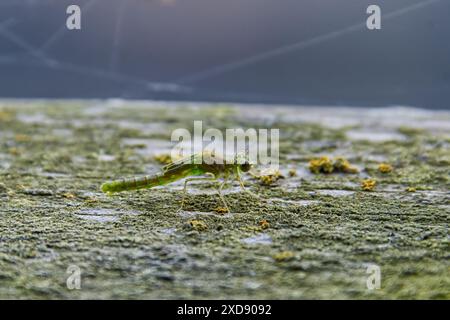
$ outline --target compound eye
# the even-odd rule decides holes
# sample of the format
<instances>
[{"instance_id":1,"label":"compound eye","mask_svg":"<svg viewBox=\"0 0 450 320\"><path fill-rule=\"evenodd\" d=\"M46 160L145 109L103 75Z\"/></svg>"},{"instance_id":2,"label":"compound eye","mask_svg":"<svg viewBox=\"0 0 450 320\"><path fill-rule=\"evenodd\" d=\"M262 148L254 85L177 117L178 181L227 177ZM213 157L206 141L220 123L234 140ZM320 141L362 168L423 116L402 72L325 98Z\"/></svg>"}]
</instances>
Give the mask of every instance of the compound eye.
<instances>
[{"instance_id":1,"label":"compound eye","mask_svg":"<svg viewBox=\"0 0 450 320\"><path fill-rule=\"evenodd\" d=\"M248 162L245 162L245 163L241 165L241 170L244 172L248 172L250 170L251 166Z\"/></svg>"}]
</instances>

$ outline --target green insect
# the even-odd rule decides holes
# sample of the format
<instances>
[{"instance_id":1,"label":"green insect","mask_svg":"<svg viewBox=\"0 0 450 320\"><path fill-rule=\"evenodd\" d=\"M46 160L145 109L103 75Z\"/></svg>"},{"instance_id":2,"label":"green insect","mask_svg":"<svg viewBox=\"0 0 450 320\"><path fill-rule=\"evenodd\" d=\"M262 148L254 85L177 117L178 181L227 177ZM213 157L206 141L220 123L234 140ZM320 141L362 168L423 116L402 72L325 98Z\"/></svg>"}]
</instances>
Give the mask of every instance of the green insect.
<instances>
[{"instance_id":1,"label":"green insect","mask_svg":"<svg viewBox=\"0 0 450 320\"><path fill-rule=\"evenodd\" d=\"M149 189L158 186L166 185L181 179L186 178L183 190L183 196L180 211L185 204L187 184L192 181L216 181L217 190L221 200L228 212L230 212L229 207L221 192L230 177L234 177L239 183L242 189L253 196L258 197L246 189L241 177L241 173L250 171L251 167L250 163L245 161L239 162L236 157L235 161L231 164L227 163L217 156L214 158L215 162L207 160L210 155L206 153L198 153L179 160L163 167L161 172L156 174L137 178L125 179L104 183L101 187L102 191L108 194L141 189ZM218 178L223 178L222 183L219 183Z\"/></svg>"}]
</instances>

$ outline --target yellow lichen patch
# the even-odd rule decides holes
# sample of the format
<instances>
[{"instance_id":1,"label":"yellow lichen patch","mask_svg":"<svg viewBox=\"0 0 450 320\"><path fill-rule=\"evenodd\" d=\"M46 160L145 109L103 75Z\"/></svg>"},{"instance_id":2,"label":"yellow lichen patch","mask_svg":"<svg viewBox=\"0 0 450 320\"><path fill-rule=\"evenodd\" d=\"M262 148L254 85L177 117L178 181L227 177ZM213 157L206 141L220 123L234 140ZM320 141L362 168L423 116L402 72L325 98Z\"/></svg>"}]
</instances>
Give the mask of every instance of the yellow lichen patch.
<instances>
[{"instance_id":1,"label":"yellow lichen patch","mask_svg":"<svg viewBox=\"0 0 450 320\"><path fill-rule=\"evenodd\" d=\"M275 181L276 183L276 178L273 176L261 176L260 179L261 183L265 185L270 185L274 183Z\"/></svg>"},{"instance_id":2,"label":"yellow lichen patch","mask_svg":"<svg viewBox=\"0 0 450 320\"><path fill-rule=\"evenodd\" d=\"M393 167L389 164L385 163L380 163L378 167L378 171L385 174L388 173L389 173L393 171Z\"/></svg>"},{"instance_id":3,"label":"yellow lichen patch","mask_svg":"<svg viewBox=\"0 0 450 320\"><path fill-rule=\"evenodd\" d=\"M278 253L274 255L273 254L273 259L278 262L288 261L294 258L294 253L290 251L283 251Z\"/></svg>"},{"instance_id":4,"label":"yellow lichen patch","mask_svg":"<svg viewBox=\"0 0 450 320\"><path fill-rule=\"evenodd\" d=\"M399 129L398 127L398 132L407 136L411 136L423 134L425 133L425 130L420 128L414 128L402 126Z\"/></svg>"},{"instance_id":5,"label":"yellow lichen patch","mask_svg":"<svg viewBox=\"0 0 450 320\"><path fill-rule=\"evenodd\" d=\"M152 158L156 161L162 164L170 164L172 162L171 155L169 154L158 154L160 155L156 155Z\"/></svg>"},{"instance_id":6,"label":"yellow lichen patch","mask_svg":"<svg viewBox=\"0 0 450 320\"><path fill-rule=\"evenodd\" d=\"M416 192L417 191L415 187L408 187L408 189L407 187L405 191L408 192Z\"/></svg>"},{"instance_id":7,"label":"yellow lichen patch","mask_svg":"<svg viewBox=\"0 0 450 320\"><path fill-rule=\"evenodd\" d=\"M297 175L297 171L294 169L290 169L288 173L289 177L296 177Z\"/></svg>"},{"instance_id":8,"label":"yellow lichen patch","mask_svg":"<svg viewBox=\"0 0 450 320\"><path fill-rule=\"evenodd\" d=\"M228 213L228 209L224 207L218 207L214 209L215 212L219 214L224 214Z\"/></svg>"},{"instance_id":9,"label":"yellow lichen patch","mask_svg":"<svg viewBox=\"0 0 450 320\"><path fill-rule=\"evenodd\" d=\"M19 148L13 147L12 148L8 148L10 149L8 150L11 155L17 156L21 154L21 150Z\"/></svg>"},{"instance_id":10,"label":"yellow lichen patch","mask_svg":"<svg viewBox=\"0 0 450 320\"><path fill-rule=\"evenodd\" d=\"M261 226L257 226L251 225L253 226L246 226L242 227L242 230L246 231L261 232L262 230Z\"/></svg>"},{"instance_id":11,"label":"yellow lichen patch","mask_svg":"<svg viewBox=\"0 0 450 320\"><path fill-rule=\"evenodd\" d=\"M88 197L85 201L85 203L94 203L98 202L98 199L95 197Z\"/></svg>"},{"instance_id":12,"label":"yellow lichen patch","mask_svg":"<svg viewBox=\"0 0 450 320\"><path fill-rule=\"evenodd\" d=\"M14 118L14 114L11 112L7 110L0 110L0 122L8 122L10 121Z\"/></svg>"},{"instance_id":13,"label":"yellow lichen patch","mask_svg":"<svg viewBox=\"0 0 450 320\"><path fill-rule=\"evenodd\" d=\"M266 219L262 219L264 220L259 221L259 224L262 230L267 229L271 226L270 225L269 223Z\"/></svg>"},{"instance_id":14,"label":"yellow lichen patch","mask_svg":"<svg viewBox=\"0 0 450 320\"><path fill-rule=\"evenodd\" d=\"M27 135L23 134L18 134L16 135L15 136L15 141L18 142L27 142L31 140L31 137Z\"/></svg>"},{"instance_id":15,"label":"yellow lichen patch","mask_svg":"<svg viewBox=\"0 0 450 320\"><path fill-rule=\"evenodd\" d=\"M68 192L67 193L63 193L62 195L63 197L69 199L73 199L77 197L73 194Z\"/></svg>"},{"instance_id":16,"label":"yellow lichen patch","mask_svg":"<svg viewBox=\"0 0 450 320\"><path fill-rule=\"evenodd\" d=\"M270 185L274 183L280 179L284 178L284 177L279 170L273 169L269 169L262 172L261 173L259 177L258 177L261 183L265 185Z\"/></svg>"},{"instance_id":17,"label":"yellow lichen patch","mask_svg":"<svg viewBox=\"0 0 450 320\"><path fill-rule=\"evenodd\" d=\"M376 180L370 179L366 179L361 182L361 188L365 191L370 191L374 190L374 189L376 185Z\"/></svg>"},{"instance_id":18,"label":"yellow lichen patch","mask_svg":"<svg viewBox=\"0 0 450 320\"><path fill-rule=\"evenodd\" d=\"M359 171L355 166L351 165L349 161L346 159L342 157L339 157L335 158L333 166L335 171L339 172L346 173L354 174L359 172Z\"/></svg>"},{"instance_id":19,"label":"yellow lichen patch","mask_svg":"<svg viewBox=\"0 0 450 320\"><path fill-rule=\"evenodd\" d=\"M199 231L204 231L208 229L208 227L204 221L200 220L191 220L188 222L193 229Z\"/></svg>"},{"instance_id":20,"label":"yellow lichen patch","mask_svg":"<svg viewBox=\"0 0 450 320\"><path fill-rule=\"evenodd\" d=\"M0 183L0 193L5 193L9 190L8 189L3 183Z\"/></svg>"},{"instance_id":21,"label":"yellow lichen patch","mask_svg":"<svg viewBox=\"0 0 450 320\"><path fill-rule=\"evenodd\" d=\"M333 160L328 157L324 156L325 157L315 158L309 161L309 168L311 172L316 174L323 173L327 174L335 172L348 173L352 174L360 172L355 166L351 165L349 161L342 157L337 157Z\"/></svg>"},{"instance_id":22,"label":"yellow lichen patch","mask_svg":"<svg viewBox=\"0 0 450 320\"><path fill-rule=\"evenodd\" d=\"M333 163L331 159L328 157L324 156L319 158L311 159L309 163L309 168L311 172L315 174L324 173L332 173L334 169Z\"/></svg>"}]
</instances>

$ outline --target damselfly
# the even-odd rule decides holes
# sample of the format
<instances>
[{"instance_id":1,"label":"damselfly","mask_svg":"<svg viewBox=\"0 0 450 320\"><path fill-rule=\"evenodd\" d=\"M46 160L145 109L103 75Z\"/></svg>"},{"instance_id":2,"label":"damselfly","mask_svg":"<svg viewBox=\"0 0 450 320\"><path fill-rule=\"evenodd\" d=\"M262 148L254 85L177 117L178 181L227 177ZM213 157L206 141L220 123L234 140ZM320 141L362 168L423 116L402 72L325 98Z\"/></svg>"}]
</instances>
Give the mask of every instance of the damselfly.
<instances>
[{"instance_id":1,"label":"damselfly","mask_svg":"<svg viewBox=\"0 0 450 320\"><path fill-rule=\"evenodd\" d=\"M101 188L103 192L110 194L118 192L152 188L158 186L166 185L181 179L186 178L184 185L182 202L180 210L182 209L185 203L187 187L188 183L194 181L215 181L218 193L221 200L228 212L230 212L229 207L222 194L222 189L230 178L236 179L239 182L241 189L252 195L256 196L245 188L241 175L244 172L248 172L251 168L250 162L244 161L238 161L237 156L232 163L228 163L220 157L216 155L213 160L211 154L205 152L192 155L174 162L163 167L161 171L157 174L120 180L104 183ZM224 180L220 183L219 181L220 177Z\"/></svg>"}]
</instances>

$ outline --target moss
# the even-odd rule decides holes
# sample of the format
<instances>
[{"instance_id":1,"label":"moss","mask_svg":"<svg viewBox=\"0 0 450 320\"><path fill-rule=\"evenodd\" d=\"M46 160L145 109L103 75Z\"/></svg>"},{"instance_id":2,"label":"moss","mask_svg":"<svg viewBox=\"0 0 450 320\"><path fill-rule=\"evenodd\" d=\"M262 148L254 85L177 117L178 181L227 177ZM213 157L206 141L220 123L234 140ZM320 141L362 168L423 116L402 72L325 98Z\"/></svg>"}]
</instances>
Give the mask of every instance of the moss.
<instances>
[{"instance_id":1,"label":"moss","mask_svg":"<svg viewBox=\"0 0 450 320\"><path fill-rule=\"evenodd\" d=\"M151 107L128 103L121 107L106 108L96 116L87 115L93 103L51 102L8 103L8 121L2 121L0 140L0 297L43 299L119 298L123 299L156 298L192 299L207 298L277 299L320 298L345 299L447 299L449 282L448 267L447 192L449 168L445 164L448 154L444 136L432 135L424 131L413 133L406 142L393 141L378 143L346 140L345 129L335 129L313 123L287 123L275 116L271 126L280 128L280 170L296 169L297 175L277 180L270 188L246 175L246 187L260 196L262 201L240 191L237 184L223 191L233 213L224 215L215 213L219 200L211 184L192 184L189 190L185 211L178 213L182 184L106 197L98 189L107 180L143 174L159 168L144 148L123 146L121 138L131 136L141 139L169 138L172 128L190 128L193 120L205 119L208 126L220 128L241 127L267 127L267 122L248 117L238 108L225 107L218 118L214 107L194 108L181 104L172 108L156 104ZM338 174L308 174L308 161L320 154L341 154L366 171L360 175ZM381 290L367 291L367 263L379 264L382 274ZM68 265L78 265L82 272L82 290L67 290L66 283ZM380 182L376 192L362 192L359 179L367 175ZM381 160L396 168L389 174L382 174L376 168ZM47 120L31 124L20 121L22 117L44 115ZM147 127L160 122L163 129L151 133ZM28 135L32 141L15 141L16 134ZM113 161L101 160L101 153L113 156ZM409 194L404 191L409 186L421 191ZM267 115L278 114L277 110L267 109ZM10 153L8 148L16 148L19 152ZM128 123L133 130L123 129Z\"/></svg>"}]
</instances>

